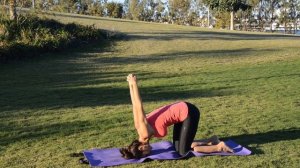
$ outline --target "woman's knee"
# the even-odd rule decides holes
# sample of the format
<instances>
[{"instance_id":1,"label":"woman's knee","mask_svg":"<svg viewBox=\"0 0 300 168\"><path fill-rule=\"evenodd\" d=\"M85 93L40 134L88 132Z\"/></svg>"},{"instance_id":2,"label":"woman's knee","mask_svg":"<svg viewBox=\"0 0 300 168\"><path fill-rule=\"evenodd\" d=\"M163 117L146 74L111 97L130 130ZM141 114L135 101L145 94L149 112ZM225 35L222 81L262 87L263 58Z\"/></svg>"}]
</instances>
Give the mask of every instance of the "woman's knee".
<instances>
[{"instance_id":1,"label":"woman's knee","mask_svg":"<svg viewBox=\"0 0 300 168\"><path fill-rule=\"evenodd\" d=\"M188 107L189 112L195 113L196 115L200 115L200 109L193 104L192 104L188 102L186 102L186 103Z\"/></svg>"}]
</instances>

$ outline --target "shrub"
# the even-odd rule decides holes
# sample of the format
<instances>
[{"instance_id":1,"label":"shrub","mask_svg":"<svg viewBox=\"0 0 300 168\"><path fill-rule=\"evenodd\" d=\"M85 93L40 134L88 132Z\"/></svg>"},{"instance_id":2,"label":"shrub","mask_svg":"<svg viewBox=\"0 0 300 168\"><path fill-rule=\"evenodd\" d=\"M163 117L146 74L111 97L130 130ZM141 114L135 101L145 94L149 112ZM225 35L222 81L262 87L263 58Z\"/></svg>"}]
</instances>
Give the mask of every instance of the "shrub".
<instances>
[{"instance_id":1,"label":"shrub","mask_svg":"<svg viewBox=\"0 0 300 168\"><path fill-rule=\"evenodd\" d=\"M59 22L52 19L40 18L34 15L21 15L14 21L4 17L0 17L0 62L4 62L10 60L37 55L44 52L60 50L74 44L76 45L86 41L97 40L106 38L106 32L100 30L95 28L95 26L84 26L73 23L69 24L63 24Z\"/></svg>"}]
</instances>

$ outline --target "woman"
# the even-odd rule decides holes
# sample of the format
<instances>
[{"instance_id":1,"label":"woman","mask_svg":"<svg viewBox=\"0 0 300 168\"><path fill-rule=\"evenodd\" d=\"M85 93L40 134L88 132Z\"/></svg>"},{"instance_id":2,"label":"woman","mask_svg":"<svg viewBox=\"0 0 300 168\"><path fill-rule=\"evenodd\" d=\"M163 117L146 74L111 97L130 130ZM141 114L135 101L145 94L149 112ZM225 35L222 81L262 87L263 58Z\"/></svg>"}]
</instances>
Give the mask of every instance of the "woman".
<instances>
[{"instance_id":1,"label":"woman","mask_svg":"<svg viewBox=\"0 0 300 168\"><path fill-rule=\"evenodd\" d=\"M133 141L128 147L120 149L122 156L127 159L139 158L144 157L150 154L151 150L151 146L149 144L150 138L155 137L160 138L166 136L167 132L167 127L174 124L173 135L173 143L177 152L181 155L185 155L189 150L193 149L194 151L207 153L220 151L233 152L230 148L226 146L224 142L219 141L217 137L212 137L206 140L198 141L193 142L198 126L199 119L200 115L198 108L192 104L185 102L179 102L165 106L155 110L146 116L143 107L137 83L137 79L135 75L129 74L127 77L128 85L129 83L130 95L133 109L133 113L134 123L136 129L139 136L138 140Z\"/></svg>"}]
</instances>

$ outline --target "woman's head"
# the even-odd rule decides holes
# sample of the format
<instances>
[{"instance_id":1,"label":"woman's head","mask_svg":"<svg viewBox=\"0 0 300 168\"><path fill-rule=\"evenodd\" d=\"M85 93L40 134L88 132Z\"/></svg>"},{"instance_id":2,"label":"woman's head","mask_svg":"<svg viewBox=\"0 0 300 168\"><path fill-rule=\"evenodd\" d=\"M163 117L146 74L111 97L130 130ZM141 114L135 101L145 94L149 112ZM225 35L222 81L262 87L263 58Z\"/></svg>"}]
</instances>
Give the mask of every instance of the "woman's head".
<instances>
[{"instance_id":1,"label":"woman's head","mask_svg":"<svg viewBox=\"0 0 300 168\"><path fill-rule=\"evenodd\" d=\"M136 159L144 157L149 154L150 154L151 149L151 145L150 147L149 143L144 143L137 141L139 140L135 140L126 148L122 148L120 149L120 153L121 153L123 158L128 159Z\"/></svg>"}]
</instances>

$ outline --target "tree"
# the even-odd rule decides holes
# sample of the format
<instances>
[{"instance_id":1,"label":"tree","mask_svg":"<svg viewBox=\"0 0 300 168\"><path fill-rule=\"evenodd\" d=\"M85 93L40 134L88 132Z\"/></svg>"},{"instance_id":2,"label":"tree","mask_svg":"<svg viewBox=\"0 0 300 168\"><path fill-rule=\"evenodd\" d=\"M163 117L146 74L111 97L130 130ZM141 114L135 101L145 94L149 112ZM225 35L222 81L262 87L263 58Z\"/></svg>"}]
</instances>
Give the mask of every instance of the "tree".
<instances>
[{"instance_id":1,"label":"tree","mask_svg":"<svg viewBox=\"0 0 300 168\"><path fill-rule=\"evenodd\" d=\"M295 26L296 32L297 34L298 29L298 25L297 24L299 20L300 22L300 0L297 0L296 3L297 4L296 7L296 12L297 14L296 19L297 17Z\"/></svg>"},{"instance_id":2,"label":"tree","mask_svg":"<svg viewBox=\"0 0 300 168\"><path fill-rule=\"evenodd\" d=\"M234 29L233 24L234 26L234 13L240 9L244 11L252 6L248 5L246 0L204 0L204 3L210 8L213 10L219 11L222 12L230 12L231 19L230 20L230 30L232 30Z\"/></svg>"},{"instance_id":3,"label":"tree","mask_svg":"<svg viewBox=\"0 0 300 168\"><path fill-rule=\"evenodd\" d=\"M178 24L185 24L186 20L187 22L188 14L188 10L190 9L191 1L192 0L169 0L169 6L171 15L174 16L175 19Z\"/></svg>"},{"instance_id":4,"label":"tree","mask_svg":"<svg viewBox=\"0 0 300 168\"><path fill-rule=\"evenodd\" d=\"M154 16L154 20L156 21L163 22L164 17L165 19L165 13L164 15L165 11L165 3L160 0L157 0L157 5L155 9Z\"/></svg>"},{"instance_id":5,"label":"tree","mask_svg":"<svg viewBox=\"0 0 300 168\"><path fill-rule=\"evenodd\" d=\"M123 7L123 15L125 18L129 18L129 0L124 0Z\"/></svg>"},{"instance_id":6,"label":"tree","mask_svg":"<svg viewBox=\"0 0 300 168\"><path fill-rule=\"evenodd\" d=\"M203 0L192 0L191 2L191 6L189 12L189 18L194 18L193 25L201 26L205 26L209 27L211 25L210 23L211 17L210 13L209 8L207 8L203 2Z\"/></svg>"},{"instance_id":7,"label":"tree","mask_svg":"<svg viewBox=\"0 0 300 168\"><path fill-rule=\"evenodd\" d=\"M215 26L216 28L220 28L224 29L229 26L230 26L230 17L231 17L229 12L222 12L218 11L220 12L215 12L215 14L214 14L217 19Z\"/></svg>"},{"instance_id":8,"label":"tree","mask_svg":"<svg viewBox=\"0 0 300 168\"><path fill-rule=\"evenodd\" d=\"M65 0L65 2L68 13L73 13L74 12L75 4L77 1L78 0Z\"/></svg>"},{"instance_id":9,"label":"tree","mask_svg":"<svg viewBox=\"0 0 300 168\"><path fill-rule=\"evenodd\" d=\"M107 14L107 16L115 18L121 18L122 16L123 11L123 7L122 4L113 2L110 2L106 4Z\"/></svg>"},{"instance_id":10,"label":"tree","mask_svg":"<svg viewBox=\"0 0 300 168\"><path fill-rule=\"evenodd\" d=\"M298 19L297 14L297 2L298 4L297 0L290 0L289 3L289 13L288 13L290 20L289 18L290 22L294 23L293 24L294 30L294 34L296 34L297 28L297 17Z\"/></svg>"},{"instance_id":11,"label":"tree","mask_svg":"<svg viewBox=\"0 0 300 168\"><path fill-rule=\"evenodd\" d=\"M152 9L148 9L150 8L149 3L149 2L153 0L140 0L138 5L137 6L137 10L139 14L138 16L138 20L146 21L150 21L149 17L150 18L151 17L150 14L151 16L150 11Z\"/></svg>"},{"instance_id":12,"label":"tree","mask_svg":"<svg viewBox=\"0 0 300 168\"><path fill-rule=\"evenodd\" d=\"M104 14L104 6L103 4L107 3L105 2L100 3L102 2L100 1L89 0L93 2L89 3L87 3L88 5L88 12L90 15L103 16Z\"/></svg>"},{"instance_id":13,"label":"tree","mask_svg":"<svg viewBox=\"0 0 300 168\"><path fill-rule=\"evenodd\" d=\"M147 21L151 21L155 20L155 16L154 16L158 6L159 6L159 2L154 0L145 0L144 8L145 14L145 20Z\"/></svg>"},{"instance_id":14,"label":"tree","mask_svg":"<svg viewBox=\"0 0 300 168\"><path fill-rule=\"evenodd\" d=\"M35 0L32 0L32 7L34 10L35 6Z\"/></svg>"},{"instance_id":15,"label":"tree","mask_svg":"<svg viewBox=\"0 0 300 168\"><path fill-rule=\"evenodd\" d=\"M139 9L140 11L139 6L139 0L130 0L129 3L129 7L128 12L129 10L128 14L129 12L129 18L135 20L139 20L139 16L140 12Z\"/></svg>"},{"instance_id":16,"label":"tree","mask_svg":"<svg viewBox=\"0 0 300 168\"><path fill-rule=\"evenodd\" d=\"M197 20L198 16L197 16L196 12L190 12L187 19L187 24L190 25L196 25L197 23L196 24Z\"/></svg>"},{"instance_id":17,"label":"tree","mask_svg":"<svg viewBox=\"0 0 300 168\"><path fill-rule=\"evenodd\" d=\"M256 23L258 26L260 31L262 31L267 22L269 17L268 16L268 0L252 0L251 2L254 7L253 8L252 15L253 15L255 20L254 22L256 28Z\"/></svg>"},{"instance_id":18,"label":"tree","mask_svg":"<svg viewBox=\"0 0 300 168\"><path fill-rule=\"evenodd\" d=\"M280 13L279 22L282 24L284 24L284 33L287 33L287 25L289 21L289 14L288 9L289 11L289 0L281 0L280 5Z\"/></svg>"},{"instance_id":19,"label":"tree","mask_svg":"<svg viewBox=\"0 0 300 168\"><path fill-rule=\"evenodd\" d=\"M269 14L270 20L270 31L273 32L273 24L276 18L276 17L275 13L278 8L279 8L279 4L280 0L268 0L267 3L268 4L267 9Z\"/></svg>"},{"instance_id":20,"label":"tree","mask_svg":"<svg viewBox=\"0 0 300 168\"><path fill-rule=\"evenodd\" d=\"M9 0L9 5L10 19L12 20L16 20L17 16L16 9L16 0Z\"/></svg>"}]
</instances>

